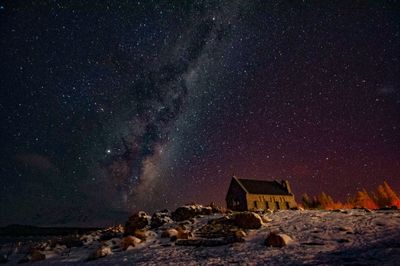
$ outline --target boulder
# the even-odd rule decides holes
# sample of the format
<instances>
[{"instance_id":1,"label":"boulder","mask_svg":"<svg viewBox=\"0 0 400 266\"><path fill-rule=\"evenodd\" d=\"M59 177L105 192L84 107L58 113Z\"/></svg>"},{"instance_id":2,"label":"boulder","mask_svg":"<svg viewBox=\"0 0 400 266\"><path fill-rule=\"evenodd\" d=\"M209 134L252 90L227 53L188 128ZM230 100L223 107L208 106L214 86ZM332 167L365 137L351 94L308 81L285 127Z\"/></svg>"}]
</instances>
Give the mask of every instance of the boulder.
<instances>
[{"instance_id":1,"label":"boulder","mask_svg":"<svg viewBox=\"0 0 400 266\"><path fill-rule=\"evenodd\" d=\"M133 236L141 240L141 241L145 241L147 238L147 231L142 229L138 229L134 231Z\"/></svg>"},{"instance_id":2,"label":"boulder","mask_svg":"<svg viewBox=\"0 0 400 266\"><path fill-rule=\"evenodd\" d=\"M177 233L176 239L188 239L192 237L192 233L190 231L178 230L178 235Z\"/></svg>"},{"instance_id":3,"label":"boulder","mask_svg":"<svg viewBox=\"0 0 400 266\"><path fill-rule=\"evenodd\" d=\"M182 221L191 219L199 215L208 215L212 214L212 208L203 206L201 205L196 204L192 205L187 205L179 207L171 214L173 220L176 221Z\"/></svg>"},{"instance_id":4,"label":"boulder","mask_svg":"<svg viewBox=\"0 0 400 266\"><path fill-rule=\"evenodd\" d=\"M127 250L130 247L134 247L142 241L138 238L134 236L125 236L121 241L121 247L123 250Z\"/></svg>"},{"instance_id":5,"label":"boulder","mask_svg":"<svg viewBox=\"0 0 400 266\"><path fill-rule=\"evenodd\" d=\"M113 238L121 237L124 233L124 226L120 225L116 225L105 229L101 231L100 240L106 241Z\"/></svg>"},{"instance_id":6,"label":"boulder","mask_svg":"<svg viewBox=\"0 0 400 266\"><path fill-rule=\"evenodd\" d=\"M178 235L178 231L177 230L173 228L169 228L169 229L164 230L161 235L161 238L169 238L176 237Z\"/></svg>"},{"instance_id":7,"label":"boulder","mask_svg":"<svg viewBox=\"0 0 400 266\"><path fill-rule=\"evenodd\" d=\"M192 238L193 235L192 234L189 230L186 230L180 227L178 227L174 230L176 230L177 234L171 237L171 241L174 241L178 239L187 239Z\"/></svg>"},{"instance_id":8,"label":"boulder","mask_svg":"<svg viewBox=\"0 0 400 266\"><path fill-rule=\"evenodd\" d=\"M39 261L47 259L46 258L45 254L44 254L40 251L36 249L35 249L33 250L32 250L28 256L28 260L31 262Z\"/></svg>"},{"instance_id":9,"label":"boulder","mask_svg":"<svg viewBox=\"0 0 400 266\"><path fill-rule=\"evenodd\" d=\"M293 239L289 236L285 234L280 234L271 232L265 241L265 245L269 247L283 247L293 242Z\"/></svg>"},{"instance_id":10,"label":"boulder","mask_svg":"<svg viewBox=\"0 0 400 266\"><path fill-rule=\"evenodd\" d=\"M129 218L125 225L125 235L131 235L138 229L142 229L150 225L150 223L151 217L148 215L143 211L139 211L130 217Z\"/></svg>"},{"instance_id":11,"label":"boulder","mask_svg":"<svg viewBox=\"0 0 400 266\"><path fill-rule=\"evenodd\" d=\"M89 255L88 260L93 260L101 258L106 256L112 254L111 248L107 246L102 246L96 250L91 254Z\"/></svg>"},{"instance_id":12,"label":"boulder","mask_svg":"<svg viewBox=\"0 0 400 266\"><path fill-rule=\"evenodd\" d=\"M261 218L260 215L257 214L252 212L240 212L242 213L237 213L234 217L235 224L239 227L245 229L257 229L261 227L263 223Z\"/></svg>"},{"instance_id":13,"label":"boulder","mask_svg":"<svg viewBox=\"0 0 400 266\"><path fill-rule=\"evenodd\" d=\"M172 223L173 221L171 218L169 213L168 210L162 210L164 211L157 212L152 215L151 220L151 225L150 223L151 228L157 228L167 223Z\"/></svg>"}]
</instances>

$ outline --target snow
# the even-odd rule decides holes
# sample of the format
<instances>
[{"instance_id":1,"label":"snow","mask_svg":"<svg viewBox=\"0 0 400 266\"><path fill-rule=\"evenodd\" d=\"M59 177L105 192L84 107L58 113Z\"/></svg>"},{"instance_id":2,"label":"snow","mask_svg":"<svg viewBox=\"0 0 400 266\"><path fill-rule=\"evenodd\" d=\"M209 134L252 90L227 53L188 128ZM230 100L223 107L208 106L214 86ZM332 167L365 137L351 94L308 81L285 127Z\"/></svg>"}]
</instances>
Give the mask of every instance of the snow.
<instances>
[{"instance_id":1,"label":"snow","mask_svg":"<svg viewBox=\"0 0 400 266\"><path fill-rule=\"evenodd\" d=\"M96 232L86 237L88 239L82 247L76 247L69 250L59 246L55 249L46 251L46 260L35 264L57 265L65 263L95 265L152 265L175 264L179 265L246 264L258 265L273 264L291 265L306 264L374 264L397 265L400 260L400 211L395 210L367 212L363 210L329 211L282 211L266 214L267 218L260 229L246 230L245 241L221 246L207 247L181 246L176 245L168 239L160 238L161 233L164 229L173 227L178 224L166 224L153 232L149 233L147 240L134 247L124 251L119 247L120 239L112 239L100 244ZM265 247L264 241L270 232L285 234L292 238L293 242L282 248ZM96 260L86 262L87 256L103 245L111 246L112 254ZM192 232L206 224L208 220L222 217L221 213L195 218L194 223L188 223L188 227ZM11 257L11 263L16 263L20 257L16 254Z\"/></svg>"}]
</instances>

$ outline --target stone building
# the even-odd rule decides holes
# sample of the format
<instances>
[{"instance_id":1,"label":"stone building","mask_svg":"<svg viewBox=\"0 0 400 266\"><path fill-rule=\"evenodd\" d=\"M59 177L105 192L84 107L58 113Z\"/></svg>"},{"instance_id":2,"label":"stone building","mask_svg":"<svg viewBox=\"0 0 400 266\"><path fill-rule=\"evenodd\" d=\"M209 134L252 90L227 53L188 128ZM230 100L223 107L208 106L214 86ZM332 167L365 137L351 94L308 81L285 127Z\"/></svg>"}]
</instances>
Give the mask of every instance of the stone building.
<instances>
[{"instance_id":1,"label":"stone building","mask_svg":"<svg viewBox=\"0 0 400 266\"><path fill-rule=\"evenodd\" d=\"M296 202L288 181L282 180L281 182L277 181L270 181L247 179L243 179L233 176L230 184L226 198L227 208L235 211L258 210L282 210L297 207L297 203Z\"/></svg>"}]
</instances>

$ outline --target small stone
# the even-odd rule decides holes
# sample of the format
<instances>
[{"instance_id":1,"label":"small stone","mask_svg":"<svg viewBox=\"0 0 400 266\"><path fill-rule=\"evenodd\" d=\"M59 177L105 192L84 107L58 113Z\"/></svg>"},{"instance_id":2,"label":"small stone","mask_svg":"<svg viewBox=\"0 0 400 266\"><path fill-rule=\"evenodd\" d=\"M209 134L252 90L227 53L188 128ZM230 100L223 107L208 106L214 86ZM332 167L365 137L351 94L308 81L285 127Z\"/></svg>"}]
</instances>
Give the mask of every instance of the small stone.
<instances>
[{"instance_id":1,"label":"small stone","mask_svg":"<svg viewBox=\"0 0 400 266\"><path fill-rule=\"evenodd\" d=\"M88 260L93 260L101 258L109 255L112 254L111 248L106 246L102 246L92 253L88 258Z\"/></svg>"},{"instance_id":2,"label":"small stone","mask_svg":"<svg viewBox=\"0 0 400 266\"><path fill-rule=\"evenodd\" d=\"M237 230L235 233L235 237L237 238L241 238L246 237L246 233L242 230Z\"/></svg>"},{"instance_id":3,"label":"small stone","mask_svg":"<svg viewBox=\"0 0 400 266\"><path fill-rule=\"evenodd\" d=\"M293 242L293 239L289 236L285 234L279 234L271 232L265 241L265 245L271 247L283 247Z\"/></svg>"}]
</instances>

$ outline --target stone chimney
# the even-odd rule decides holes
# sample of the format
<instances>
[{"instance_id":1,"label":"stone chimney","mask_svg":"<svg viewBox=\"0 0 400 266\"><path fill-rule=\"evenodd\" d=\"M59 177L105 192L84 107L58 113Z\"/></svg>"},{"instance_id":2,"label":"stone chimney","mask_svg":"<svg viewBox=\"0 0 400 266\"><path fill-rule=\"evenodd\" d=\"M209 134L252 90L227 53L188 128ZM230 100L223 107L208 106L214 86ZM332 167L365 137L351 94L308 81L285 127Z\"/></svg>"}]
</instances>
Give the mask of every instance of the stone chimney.
<instances>
[{"instance_id":1,"label":"stone chimney","mask_svg":"<svg viewBox=\"0 0 400 266\"><path fill-rule=\"evenodd\" d=\"M289 192L287 193L292 193L290 185L288 180L282 180L281 183L284 188Z\"/></svg>"}]
</instances>

